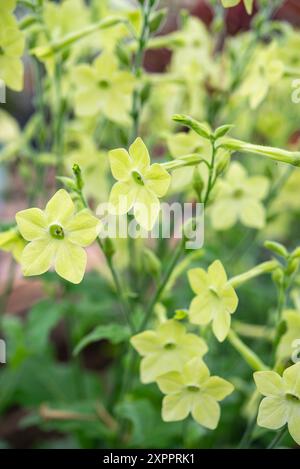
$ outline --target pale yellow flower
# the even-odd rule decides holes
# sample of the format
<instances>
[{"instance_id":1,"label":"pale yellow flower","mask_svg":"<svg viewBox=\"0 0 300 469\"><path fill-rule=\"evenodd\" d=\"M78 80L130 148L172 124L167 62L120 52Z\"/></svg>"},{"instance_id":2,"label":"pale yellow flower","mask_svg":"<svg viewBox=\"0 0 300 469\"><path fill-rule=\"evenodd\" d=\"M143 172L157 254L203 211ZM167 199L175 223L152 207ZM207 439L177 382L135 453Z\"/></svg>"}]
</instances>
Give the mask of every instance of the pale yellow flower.
<instances>
[{"instance_id":1,"label":"pale yellow flower","mask_svg":"<svg viewBox=\"0 0 300 469\"><path fill-rule=\"evenodd\" d=\"M60 189L52 198L48 203L44 211L37 208L33 208L21 211L16 214L16 219L19 230L24 239L30 242L23 251L21 258L22 271L25 276L30 276L41 275L50 269L53 264L58 275L75 284L80 283L84 275L87 261L87 255L83 248L88 246L94 242L97 236L99 227L99 220L93 216L88 210L83 210L75 215L75 208L72 200L70 196L65 190Z\"/></svg>"},{"instance_id":2,"label":"pale yellow flower","mask_svg":"<svg viewBox=\"0 0 300 469\"><path fill-rule=\"evenodd\" d=\"M133 346L143 358L141 362L141 382L148 383L155 381L157 377L171 371L182 371L184 363L194 357L201 358L208 350L206 343L203 339L191 333L187 333L186 329L183 324L175 320L168 320L158 326L156 330L148 330L136 335L131 338L131 343Z\"/></svg>"},{"instance_id":3,"label":"pale yellow flower","mask_svg":"<svg viewBox=\"0 0 300 469\"><path fill-rule=\"evenodd\" d=\"M289 432L293 439L300 445L300 362L285 370L282 377L273 371L264 371L255 373L254 378L259 392L265 397L260 404L257 422L259 426L273 430L277 430L287 424Z\"/></svg>"},{"instance_id":4,"label":"pale yellow flower","mask_svg":"<svg viewBox=\"0 0 300 469\"><path fill-rule=\"evenodd\" d=\"M190 322L194 324L205 325L212 321L212 326L214 334L220 342L224 341L227 336L230 329L231 320L231 316L237 308L238 304L238 298L233 287L228 283L226 273L221 262L217 260L210 265L207 272L199 267L188 271L188 276L191 287L196 295L192 301L189 310L189 316Z\"/></svg>"},{"instance_id":5,"label":"pale yellow flower","mask_svg":"<svg viewBox=\"0 0 300 469\"><path fill-rule=\"evenodd\" d=\"M173 421L178 421L187 418L190 413L196 422L205 427L212 430L216 428L220 419L220 406L218 402L222 400L233 392L234 388L231 383L217 376L210 376L209 370L202 360L198 358L194 358L185 364L182 372L171 372L159 377L157 381L159 388L167 396L163 398L162 417L165 422Z\"/></svg>"},{"instance_id":6,"label":"pale yellow flower","mask_svg":"<svg viewBox=\"0 0 300 469\"><path fill-rule=\"evenodd\" d=\"M230 228L239 220L246 226L258 229L262 228L265 223L265 210L261 201L266 197L270 183L266 177L260 176L248 177L246 170L239 162L233 162L230 167L224 179L220 180L218 184L218 194L216 200L211 208L210 214L213 227L218 230L225 230Z\"/></svg>"},{"instance_id":7,"label":"pale yellow flower","mask_svg":"<svg viewBox=\"0 0 300 469\"><path fill-rule=\"evenodd\" d=\"M135 218L142 227L147 230L151 230L157 219L160 209L159 198L166 194L170 183L170 176L166 170L158 163L150 165L150 157L147 148L141 138L137 138L129 148L129 153L124 149L117 149L110 151L109 157L112 174L117 181L113 187L109 198L111 212L120 215L127 213L133 208Z\"/></svg>"}]
</instances>

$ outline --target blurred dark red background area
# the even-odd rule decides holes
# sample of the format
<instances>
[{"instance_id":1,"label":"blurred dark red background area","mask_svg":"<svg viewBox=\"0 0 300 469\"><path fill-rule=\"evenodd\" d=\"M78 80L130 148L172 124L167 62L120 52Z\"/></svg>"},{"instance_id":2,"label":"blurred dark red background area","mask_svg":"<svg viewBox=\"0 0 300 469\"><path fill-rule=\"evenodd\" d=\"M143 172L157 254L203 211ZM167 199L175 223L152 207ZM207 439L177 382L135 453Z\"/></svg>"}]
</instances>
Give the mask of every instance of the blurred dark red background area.
<instances>
[{"instance_id":1,"label":"blurred dark red background area","mask_svg":"<svg viewBox=\"0 0 300 469\"><path fill-rule=\"evenodd\" d=\"M213 13L208 0L183 0L174 2L170 8L169 19L162 32L163 34L175 30L177 27L178 11L183 8L189 9L192 14L200 18L209 26L213 18ZM249 29L252 17L247 14L242 2L236 7L228 9L226 13L226 30L229 35L233 35L241 31ZM300 0L286 0L273 17L276 19L286 21L296 26L300 26ZM146 68L151 72L163 72L170 59L170 52L165 49L160 51L148 51L146 58ZM254 8L254 14L257 10L257 4Z\"/></svg>"}]
</instances>

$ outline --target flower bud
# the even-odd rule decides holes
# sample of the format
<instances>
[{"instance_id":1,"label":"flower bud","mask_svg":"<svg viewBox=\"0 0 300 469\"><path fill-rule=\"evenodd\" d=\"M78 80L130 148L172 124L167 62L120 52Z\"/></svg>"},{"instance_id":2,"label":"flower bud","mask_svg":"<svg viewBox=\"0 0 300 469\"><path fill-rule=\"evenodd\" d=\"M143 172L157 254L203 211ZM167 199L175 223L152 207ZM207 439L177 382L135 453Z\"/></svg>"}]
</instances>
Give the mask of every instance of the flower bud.
<instances>
[{"instance_id":1,"label":"flower bud","mask_svg":"<svg viewBox=\"0 0 300 469\"><path fill-rule=\"evenodd\" d=\"M269 250L276 254L277 254L282 257L287 258L289 254L286 248L280 243L271 241L267 241L264 243L264 247Z\"/></svg>"}]
</instances>

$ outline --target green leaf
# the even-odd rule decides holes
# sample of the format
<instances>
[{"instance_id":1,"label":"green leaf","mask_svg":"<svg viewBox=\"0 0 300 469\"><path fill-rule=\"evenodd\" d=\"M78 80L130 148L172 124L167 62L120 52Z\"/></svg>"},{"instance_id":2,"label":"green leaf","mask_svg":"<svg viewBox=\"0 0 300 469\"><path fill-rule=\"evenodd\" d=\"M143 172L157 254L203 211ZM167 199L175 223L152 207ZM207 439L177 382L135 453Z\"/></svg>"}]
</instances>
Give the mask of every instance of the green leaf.
<instances>
[{"instance_id":1,"label":"green leaf","mask_svg":"<svg viewBox=\"0 0 300 469\"><path fill-rule=\"evenodd\" d=\"M65 303L54 303L48 299L39 303L32 308L29 314L26 325L26 341L31 350L36 352L41 351L47 347L49 333L58 323L65 311Z\"/></svg>"},{"instance_id":2,"label":"green leaf","mask_svg":"<svg viewBox=\"0 0 300 469\"><path fill-rule=\"evenodd\" d=\"M80 341L75 348L73 354L76 355L84 348L88 345L103 339L109 340L112 344L118 344L127 340L131 336L129 328L116 324L110 324L108 325L102 325L97 327Z\"/></svg>"}]
</instances>

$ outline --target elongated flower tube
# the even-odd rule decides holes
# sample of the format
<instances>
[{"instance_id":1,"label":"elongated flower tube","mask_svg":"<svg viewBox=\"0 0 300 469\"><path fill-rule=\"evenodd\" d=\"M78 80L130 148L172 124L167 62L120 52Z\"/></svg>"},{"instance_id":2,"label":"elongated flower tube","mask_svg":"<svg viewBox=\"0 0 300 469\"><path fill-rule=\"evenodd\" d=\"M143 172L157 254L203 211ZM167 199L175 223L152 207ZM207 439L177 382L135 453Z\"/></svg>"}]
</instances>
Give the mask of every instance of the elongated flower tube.
<instances>
[{"instance_id":1,"label":"elongated flower tube","mask_svg":"<svg viewBox=\"0 0 300 469\"><path fill-rule=\"evenodd\" d=\"M231 151L237 151L251 153L267 157L273 160L284 163L290 164L299 168L300 164L300 152L293 152L286 150L276 148L267 146L257 145L241 141L236 139L230 138L224 138L219 141L219 146L227 149Z\"/></svg>"},{"instance_id":2,"label":"elongated flower tube","mask_svg":"<svg viewBox=\"0 0 300 469\"><path fill-rule=\"evenodd\" d=\"M88 36L96 31L112 27L125 20L122 17L112 16L107 18L73 33L71 33L47 46L38 47L31 50L32 54L37 56L40 59L45 59L58 52L62 52L66 48L70 46L76 42Z\"/></svg>"}]
</instances>

